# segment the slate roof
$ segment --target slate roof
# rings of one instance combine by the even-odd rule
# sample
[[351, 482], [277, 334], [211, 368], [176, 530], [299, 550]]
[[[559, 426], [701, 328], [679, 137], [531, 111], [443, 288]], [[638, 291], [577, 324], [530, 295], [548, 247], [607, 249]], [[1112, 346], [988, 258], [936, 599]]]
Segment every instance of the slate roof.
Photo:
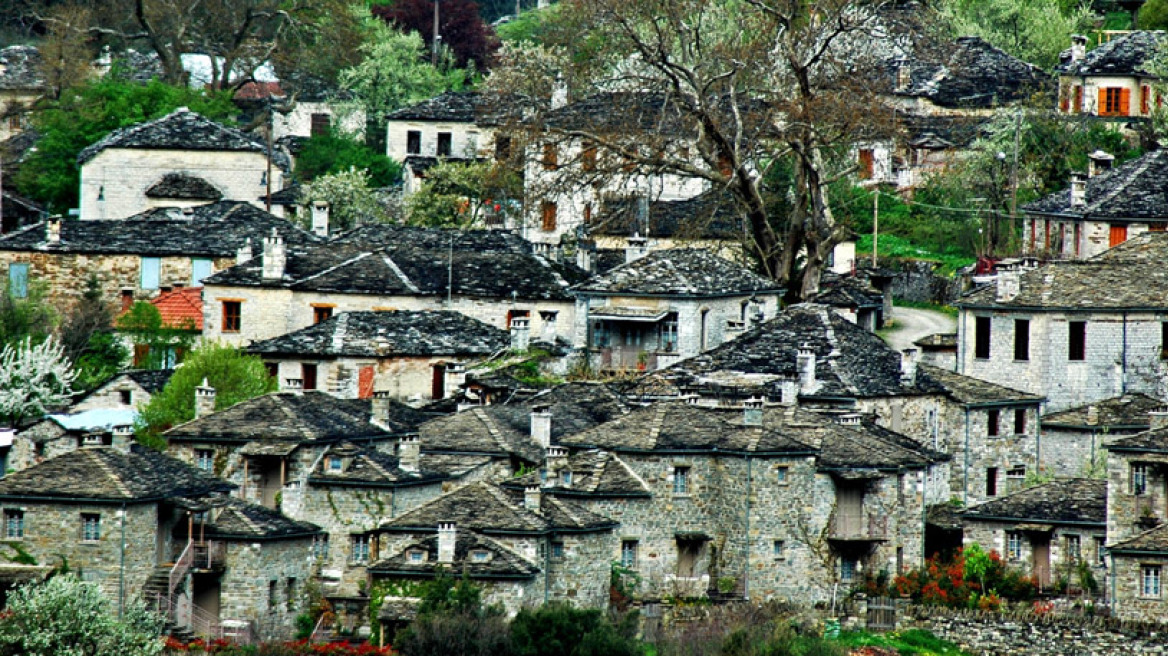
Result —
[[203, 312], [202, 287], [185, 287], [160, 294], [149, 302], [158, 309], [161, 316], [163, 327], [172, 329], [193, 330], [202, 331], [203, 325]]
[[[396, 456], [374, 449], [360, 447], [350, 442], [341, 442], [329, 447], [320, 463], [309, 476], [309, 483], [315, 485], [374, 487], [402, 487], [430, 483], [438, 483], [449, 478], [446, 474], [429, 470], [411, 471], [403, 470], [400, 466], [400, 459]], [[328, 457], [335, 455], [349, 460], [348, 466], [339, 471], [331, 470], [328, 465]]]
[[187, 212], [173, 208], [157, 208], [122, 220], [65, 220], [61, 222], [60, 243], [50, 244], [47, 238], [47, 225], [43, 222], [34, 224], [0, 237], [0, 251], [106, 254], [135, 254], [147, 256], [234, 257], [237, 250], [250, 240], [255, 254], [262, 250], [263, 239], [275, 229], [290, 247], [318, 243], [317, 238], [288, 221], [267, 213], [247, 203], [236, 201], [221, 202], [189, 208]]
[[[411, 544], [392, 556], [372, 564], [367, 568], [370, 574], [384, 576], [416, 576], [427, 577], [434, 576], [441, 570], [460, 576], [465, 575], [473, 579], [531, 579], [540, 571], [538, 567], [502, 544], [486, 536], [460, 530], [456, 535], [453, 563], [438, 563], [438, 536], [428, 537]], [[424, 562], [416, 562], [409, 560], [408, 553], [420, 549], [427, 554]], [[470, 555], [475, 551], [486, 551], [491, 555], [487, 561], [474, 560]]]
[[45, 88], [46, 83], [41, 70], [43, 58], [36, 47], [25, 45], [13, 45], [0, 49], [0, 89], [17, 90], [31, 90], [38, 91]]
[[1115, 452], [1148, 453], [1168, 454], [1168, 427], [1158, 429], [1152, 429], [1129, 436], [1115, 438], [1104, 442], [1104, 449]]
[[950, 398], [969, 407], [1018, 404], [1038, 405], [1045, 397], [1024, 392], [972, 377], [929, 365], [918, 364], [919, 373], [943, 389]]
[[282, 336], [257, 342], [248, 347], [248, 352], [265, 355], [298, 355], [311, 354], [320, 356], [379, 357], [438, 355], [488, 355], [508, 348], [511, 342], [509, 333], [455, 311], [438, 311], [346, 312], [314, 325]]
[[491, 483], [477, 482], [452, 491], [383, 523], [379, 530], [390, 532], [425, 533], [436, 532], [440, 522], [454, 522], [458, 531], [470, 530], [486, 534], [511, 534], [542, 535], [561, 532], [590, 532], [610, 530], [617, 526], [616, 522], [588, 510], [569, 500], [543, 495], [539, 514], [524, 507], [523, 492], [508, 490]]
[[896, 116], [897, 126], [903, 133], [907, 144], [915, 148], [924, 148], [932, 150], [967, 147], [980, 137], [986, 136], [990, 118], [977, 116], [941, 116], [905, 114]]
[[427, 416], [402, 404], [390, 401], [391, 416], [388, 430], [371, 422], [371, 404], [370, 400], [340, 399], [322, 392], [310, 391], [302, 393], [287, 392], [266, 394], [240, 403], [232, 407], [191, 421], [168, 430], [163, 435], [170, 441], [220, 441], [240, 443], [258, 442], [295, 444], [369, 437], [387, 437], [394, 434], [412, 433]]
[[541, 448], [531, 437], [531, 414], [534, 408], [546, 408], [551, 414], [551, 440], [553, 444], [570, 435], [614, 419], [627, 412], [628, 406], [615, 391], [601, 383], [572, 382], [545, 390], [514, 403], [506, 402], [477, 407], [451, 415], [430, 420], [419, 427], [423, 451], [506, 456], [514, 455], [530, 462], [542, 461]]
[[883, 307], [883, 294], [871, 285], [867, 278], [856, 276], [842, 276], [825, 272], [821, 284], [820, 292], [814, 296], [813, 302], [834, 307], [849, 308], [866, 308], [870, 309]]
[[572, 301], [574, 297], [567, 291], [570, 285], [584, 279], [587, 274], [573, 266], [551, 261], [533, 252], [532, 245], [516, 235], [499, 231], [463, 231], [395, 226], [367, 226], [343, 234], [324, 245], [289, 250], [284, 278], [278, 281], [264, 280], [259, 257], [226, 270], [205, 280], [203, 284], [287, 288], [299, 291], [412, 296], [446, 296], [449, 282], [454, 296]]
[[546, 483], [542, 480], [540, 472], [533, 472], [521, 477], [510, 479], [501, 483], [505, 488], [524, 489], [531, 486], [540, 486], [543, 493], [552, 493], [564, 496], [607, 497], [650, 497], [651, 493], [646, 483], [629, 468], [616, 454], [600, 450], [585, 450], [577, 453], [568, 458], [565, 468], [573, 473], [570, 486], [565, 487], [560, 477], [549, 478]]
[[155, 393], [162, 390], [169, 381], [174, 372], [174, 369], [164, 369], [160, 370], [132, 370], [128, 371], [123, 374], [131, 379], [145, 390], [151, 393]]
[[217, 496], [206, 501], [210, 508], [207, 514], [208, 520], [203, 529], [202, 535], [209, 539], [250, 541], [255, 540], [273, 540], [303, 538], [321, 534], [325, 531], [313, 523], [294, 520], [275, 510], [234, 497], [226, 496]]
[[1032, 523], [1055, 524], [1094, 524], [1102, 527], [1106, 525], [1107, 481], [1096, 479], [1063, 479], [1039, 485], [972, 506], [963, 513], [964, 520], [999, 521], [1005, 520]]
[[829, 306], [805, 303], [787, 307], [773, 319], [716, 348], [653, 374], [678, 386], [697, 386], [710, 384], [723, 377], [755, 381], [751, 385], [766, 386], [784, 379], [793, 380], [798, 378], [796, 355], [803, 344], [809, 344], [816, 355], [816, 378], [821, 387], [810, 397], [871, 397], [942, 392], [940, 387], [920, 377], [910, 385], [901, 381], [901, 355], [875, 335], [839, 316]]
[[707, 297], [739, 295], [761, 292], [777, 293], [783, 290], [776, 282], [763, 277], [742, 266], [724, 259], [702, 248], [654, 250], [640, 258], [576, 285], [573, 290], [578, 292], [607, 295]]
[[[1050, 77], [1038, 67], [1011, 56], [977, 36], [960, 37], [946, 52], [947, 57], [941, 62], [915, 61], [911, 63], [911, 83], [907, 89], [896, 94], [928, 98], [933, 103], [946, 107], [970, 109], [989, 107], [1024, 99], [1049, 84]], [[895, 80], [897, 65], [889, 67]]]
[[1060, 55], [1060, 63], [1055, 70], [1060, 74], [1079, 76], [1101, 75], [1108, 76], [1151, 76], [1148, 67], [1158, 48], [1165, 38], [1165, 31], [1136, 31], [1126, 34], [1116, 35], [1109, 41], [1087, 52], [1080, 62], [1071, 62], [1069, 58], [1069, 49]]
[[691, 198], [678, 200], [649, 200], [647, 215], [643, 221], [638, 215], [638, 201], [633, 198], [606, 199], [588, 226], [593, 235], [623, 236], [639, 235], [650, 238], [738, 239], [744, 232], [744, 215], [733, 198], [724, 192], [712, 191]]
[[177, 497], [198, 497], [232, 490], [235, 486], [176, 459], [146, 448], [135, 447], [129, 453], [110, 447], [92, 447], [71, 451], [0, 479], [0, 499], [26, 498], [67, 502], [127, 502], [142, 503]]
[[449, 91], [410, 106], [393, 111], [386, 116], [386, 120], [395, 120], [474, 123], [477, 115], [477, 110], [481, 102], [481, 94], [477, 92], [469, 92]]
[[[1141, 393], [1129, 393], [1123, 395], [1072, 408], [1061, 412], [1043, 415], [1041, 419], [1042, 428], [1069, 428], [1095, 430], [1123, 428], [1149, 428], [1151, 424], [1149, 413], [1166, 407], [1164, 402]], [[1090, 407], [1095, 407], [1097, 417], [1093, 424], [1089, 422]]]
[[924, 351], [934, 351], [955, 350], [957, 347], [957, 333], [937, 333], [920, 338], [912, 343], [919, 347]]
[[1117, 246], [1089, 259], [1052, 262], [1021, 274], [1019, 293], [1010, 301], [997, 301], [996, 286], [991, 284], [976, 289], [959, 298], [955, 305], [962, 307], [1025, 308], [1105, 310], [1168, 308], [1168, 298], [1162, 290], [1168, 289], [1168, 269], [1160, 264], [1168, 259], [1168, 232], [1148, 232], [1136, 236]]
[[[116, 130], [80, 152], [77, 159], [78, 165], [83, 165], [104, 150], [111, 148], [119, 148], [212, 151], [243, 151], [268, 153], [264, 144], [241, 130], [226, 126], [206, 118], [184, 107], [180, 108], [162, 117]], [[278, 157], [273, 157], [276, 163], [287, 169], [287, 162]]]
[[1158, 555], [1163, 554], [1168, 554], [1168, 524], [1163, 524], [1157, 527], [1135, 536], [1108, 546], [1108, 553], [1120, 555], [1131, 553], [1136, 554], [1152, 552]]
[[171, 172], [164, 175], [161, 179], [146, 190], [145, 195], [152, 198], [169, 199], [184, 199], [218, 201], [223, 197], [222, 192], [205, 180], [199, 177], [184, 173]]
[[1039, 216], [1055, 216], [1086, 220], [1119, 221], [1146, 221], [1152, 219], [1168, 221], [1168, 188], [1162, 182], [1168, 178], [1168, 150], [1155, 150], [1087, 179], [1085, 205], [1079, 208], [1072, 208], [1070, 186], [1021, 207], [1026, 213]]

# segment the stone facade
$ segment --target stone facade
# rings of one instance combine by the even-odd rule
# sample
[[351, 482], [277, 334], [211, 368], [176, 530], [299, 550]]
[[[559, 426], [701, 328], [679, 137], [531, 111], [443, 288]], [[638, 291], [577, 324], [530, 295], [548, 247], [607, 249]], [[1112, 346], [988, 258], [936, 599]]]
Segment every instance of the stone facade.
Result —
[[[304, 100], [298, 99], [288, 112], [277, 112], [272, 115], [273, 141], [288, 136], [311, 137], [314, 117], [321, 116], [327, 117], [330, 127], [350, 134], [363, 135], [366, 127], [366, 115], [364, 110], [357, 107], [341, 106], [337, 104], [318, 100]], [[277, 190], [281, 188], [273, 186]]]
[[[450, 145], [445, 157], [466, 158], [486, 157], [493, 156], [495, 149], [494, 138], [495, 132], [493, 128], [460, 121], [429, 121], [417, 119], [389, 119], [386, 125], [386, 156], [398, 162], [403, 162], [408, 156], [439, 157], [439, 134], [448, 135]], [[416, 152], [410, 152], [410, 132], [418, 133], [418, 148]], [[443, 137], [444, 144], [447, 137]]]
[[[1105, 544], [1106, 530], [1101, 526], [1065, 526], [1051, 525], [1047, 531], [1021, 530], [1016, 522], [996, 522], [967, 519], [964, 523], [963, 541], [966, 546], [976, 543], [1001, 555], [1008, 566], [1039, 576], [1042, 587], [1047, 587], [1064, 578], [1073, 583], [1077, 582], [1077, 564], [1082, 562], [1087, 564], [1101, 590], [1106, 584], [1108, 573]], [[1012, 533], [1016, 548], [1010, 549]], [[1078, 555], [1072, 552], [1075, 543], [1079, 549]], [[1040, 570], [1046, 572], [1045, 576], [1039, 574]]]
[[304, 587], [312, 578], [315, 568], [311, 558], [312, 538], [302, 538], [256, 541], [229, 541], [225, 543], [225, 568], [219, 579], [219, 617], [223, 620], [241, 620], [254, 623], [262, 638], [291, 638], [296, 615], [304, 611]]

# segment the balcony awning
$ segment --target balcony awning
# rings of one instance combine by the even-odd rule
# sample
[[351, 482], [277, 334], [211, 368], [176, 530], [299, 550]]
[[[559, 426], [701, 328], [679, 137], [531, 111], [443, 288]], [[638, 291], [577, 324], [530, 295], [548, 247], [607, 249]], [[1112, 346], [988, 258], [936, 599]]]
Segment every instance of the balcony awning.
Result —
[[625, 321], [652, 322], [659, 322], [667, 316], [668, 312], [653, 308], [630, 306], [609, 306], [590, 310], [589, 319], [595, 319]]
[[273, 440], [271, 441], [255, 441], [251, 442], [238, 451], [240, 454], [246, 456], [275, 456], [279, 457], [288, 456], [300, 446], [300, 442]]

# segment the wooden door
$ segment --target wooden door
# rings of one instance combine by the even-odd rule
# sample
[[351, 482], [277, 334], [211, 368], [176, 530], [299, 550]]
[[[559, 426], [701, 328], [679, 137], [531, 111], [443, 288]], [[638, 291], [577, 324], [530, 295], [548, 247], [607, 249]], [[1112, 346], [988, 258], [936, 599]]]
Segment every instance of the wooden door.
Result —
[[446, 364], [435, 364], [433, 367], [432, 390], [432, 399], [437, 400], [441, 399], [445, 397], [445, 380]]
[[863, 534], [863, 492], [860, 487], [853, 485], [845, 485], [837, 488], [836, 526], [838, 535], [847, 536], [858, 536]]
[[1049, 535], [1035, 535], [1031, 539], [1033, 566], [1033, 573], [1038, 580], [1041, 587], [1046, 587], [1050, 585], [1050, 539]]

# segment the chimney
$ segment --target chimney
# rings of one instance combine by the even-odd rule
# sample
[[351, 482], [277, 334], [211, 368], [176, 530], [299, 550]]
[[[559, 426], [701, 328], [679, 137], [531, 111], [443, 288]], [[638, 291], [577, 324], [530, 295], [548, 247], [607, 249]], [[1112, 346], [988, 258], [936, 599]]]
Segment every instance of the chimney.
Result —
[[1077, 172], [1072, 172], [1070, 178], [1071, 197], [1070, 204], [1072, 209], [1080, 209], [1084, 208], [1087, 202], [1087, 193], [1086, 182], [1087, 178], [1083, 173]]
[[46, 234], [47, 243], [51, 245], [55, 245], [60, 243], [61, 233], [61, 224], [62, 220], [59, 215], [48, 218], [46, 222], [47, 236]]
[[568, 87], [562, 73], [557, 73], [553, 86], [551, 98], [551, 109], [558, 109], [564, 107], [568, 102]]
[[535, 406], [530, 413], [530, 438], [542, 447], [546, 449], [550, 447], [552, 414], [548, 406]]
[[595, 273], [595, 241], [587, 240], [578, 243], [576, 253], [576, 265], [582, 270], [591, 274]]
[[133, 435], [134, 431], [132, 425], [119, 425], [112, 428], [112, 442], [111, 446], [121, 452], [129, 453], [134, 442]]
[[919, 358], [919, 350], [915, 348], [906, 348], [901, 353], [901, 379], [903, 384], [910, 385], [915, 383]]
[[456, 524], [453, 522], [440, 522], [438, 525], [438, 562], [444, 564], [450, 564], [454, 562], [455, 550], [455, 546], [457, 535]]
[[895, 92], [904, 92], [908, 90], [911, 85], [911, 67], [908, 59], [900, 59], [895, 62], [896, 68], [896, 83]]
[[311, 231], [318, 236], [327, 238], [329, 234], [329, 223], [330, 207], [328, 202], [318, 200], [312, 202], [311, 219]]
[[779, 382], [779, 395], [780, 393], [779, 404], [786, 406], [790, 406], [796, 404], [799, 391], [799, 381], [794, 379], [784, 379]]
[[552, 486], [562, 483], [559, 478], [560, 472], [567, 468], [568, 452], [566, 448], [561, 446], [551, 446], [546, 449], [546, 469], [548, 473], [548, 484]]
[[200, 418], [212, 414], [214, 411], [216, 395], [216, 390], [208, 385], [208, 381], [205, 377], [202, 384], [195, 389], [195, 419]]
[[743, 402], [743, 422], [745, 426], [757, 426], [761, 427], [763, 424], [763, 407], [764, 405], [762, 397], [751, 397]]
[[1088, 169], [1088, 178], [1092, 178], [1104, 171], [1111, 169], [1114, 163], [1114, 156], [1100, 149], [1098, 149], [1088, 155], [1089, 160]]
[[409, 472], [418, 472], [420, 468], [420, 436], [416, 435], [405, 435], [400, 438], [398, 448], [399, 467], [403, 470]]
[[1015, 270], [1009, 271], [999, 271], [996, 277], [996, 301], [1002, 303], [1009, 302], [1015, 299], [1020, 292], [1020, 272]]
[[276, 228], [273, 228], [271, 236], [264, 239], [262, 258], [262, 276], [264, 280], [279, 280], [283, 278], [286, 264], [286, 247], [283, 240], [278, 234]]
[[1071, 63], [1080, 62], [1085, 58], [1087, 41], [1087, 37], [1082, 35], [1075, 34], [1071, 36], [1070, 59]]
[[1087, 411], [1086, 424], [1092, 426], [1098, 425], [1099, 421], [1099, 416], [1098, 407], [1093, 404], [1088, 406]]
[[303, 378], [286, 378], [284, 382], [284, 386], [282, 387], [282, 391], [297, 394], [303, 393]]
[[1161, 407], [1149, 413], [1150, 417], [1150, 430], [1160, 430], [1168, 427], [1168, 407]]
[[538, 514], [542, 514], [542, 491], [540, 485], [531, 485], [524, 488], [524, 507], [525, 509]]
[[445, 386], [447, 397], [454, 395], [457, 391], [461, 389], [465, 383], [466, 379], [466, 364], [459, 362], [447, 362], [445, 370]]
[[371, 414], [370, 423], [384, 428], [388, 428], [388, 421], [390, 405], [390, 394], [388, 391], [381, 390], [374, 391], [371, 402]]
[[253, 255], [252, 243], [249, 236], [241, 247], [236, 250], [236, 263], [237, 265], [252, 259]]
[[625, 262], [629, 263], [642, 258], [647, 254], [647, 239], [641, 236], [637, 233], [635, 233], [627, 239], [627, 245], [625, 251]]
[[814, 392], [817, 387], [816, 374], [816, 356], [811, 343], [804, 343], [798, 348], [797, 361], [797, 367], [799, 375], [799, 394], [810, 394]]
[[510, 330], [512, 351], [523, 352], [528, 351], [530, 339], [529, 318], [525, 317], [520, 317], [516, 316], [511, 318], [511, 326]]

